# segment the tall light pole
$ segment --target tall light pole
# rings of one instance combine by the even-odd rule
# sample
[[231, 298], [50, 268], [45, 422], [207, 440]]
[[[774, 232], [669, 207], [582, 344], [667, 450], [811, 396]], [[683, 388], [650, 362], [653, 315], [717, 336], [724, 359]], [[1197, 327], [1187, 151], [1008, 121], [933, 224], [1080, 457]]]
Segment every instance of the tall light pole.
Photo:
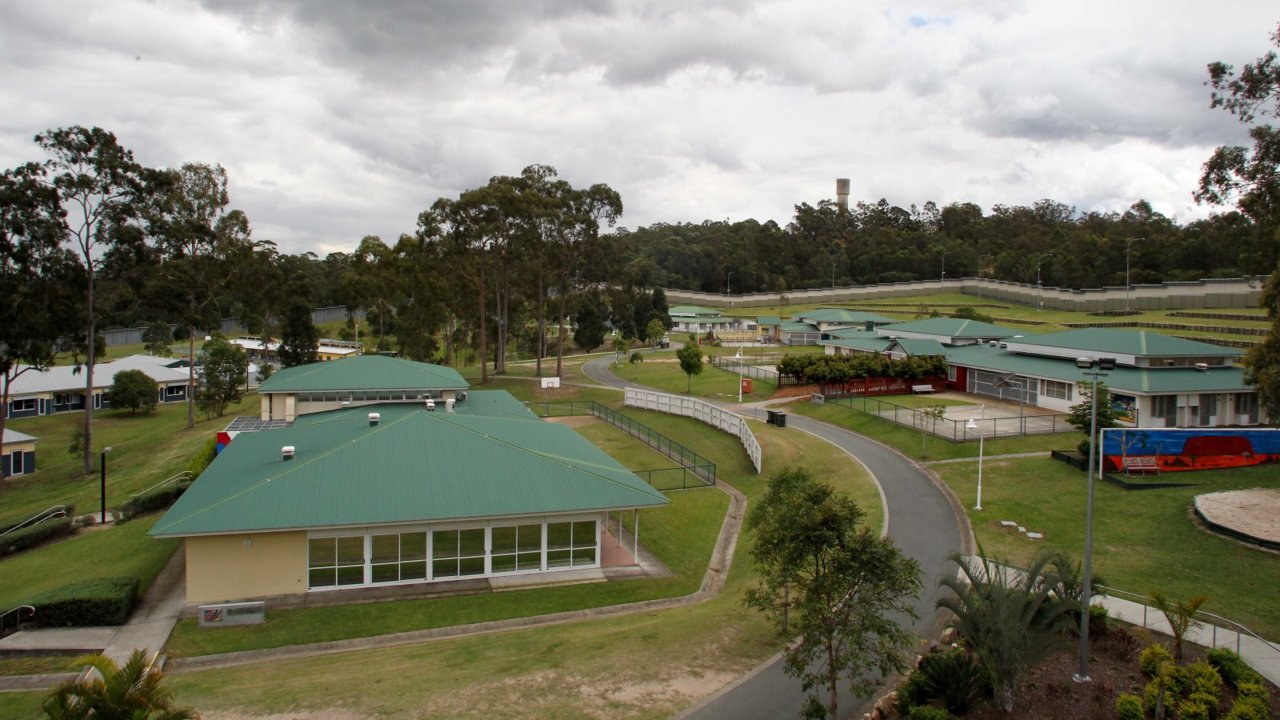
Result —
[[739, 373], [738, 396], [738, 403], [741, 404], [743, 399], [743, 369], [741, 349], [740, 347], [735, 356], [735, 360], [737, 361]]
[[1041, 277], [1041, 266], [1042, 262], [1045, 257], [1052, 257], [1053, 253], [1043, 253], [1037, 257], [1036, 266], [1036, 278], [1038, 305], [1038, 309], [1043, 310], [1043, 297]]
[[107, 463], [107, 454], [113, 449], [109, 446], [102, 448], [100, 456], [101, 505], [100, 512], [100, 524], [105, 524], [106, 520], [106, 485]]
[[[980, 448], [977, 479], [977, 495], [974, 510], [982, 510], [981, 500], [982, 494], [983, 459], [984, 451], [983, 445], [985, 436], [981, 426], [971, 416], [966, 424], [966, 429], [978, 429], [980, 440]], [[980, 418], [985, 421], [985, 405], [980, 405]]]
[[1081, 607], [1079, 659], [1078, 671], [1073, 677], [1074, 682], [1090, 682], [1088, 663], [1089, 621], [1089, 608], [1092, 595], [1092, 543], [1094, 504], [1094, 459], [1097, 452], [1097, 401], [1099, 378], [1107, 373], [1102, 371], [1114, 369], [1116, 363], [1115, 358], [1097, 358], [1081, 357], [1076, 360], [1077, 367], [1083, 370], [1085, 375], [1092, 376], [1091, 415], [1087, 479], [1086, 531], [1082, 569], [1082, 587], [1080, 601]]
[[946, 278], [945, 269], [945, 259], [949, 252], [950, 251], [943, 251], [941, 257], [941, 281], [945, 283], [945, 276]]
[[1128, 238], [1126, 241], [1126, 298], [1125, 309], [1126, 313], [1131, 311], [1131, 293], [1130, 270], [1130, 256], [1131, 246], [1134, 241], [1140, 241], [1147, 238]]
[[728, 271], [726, 281], [726, 296], [730, 295], [730, 283], [732, 276], [732, 271]]

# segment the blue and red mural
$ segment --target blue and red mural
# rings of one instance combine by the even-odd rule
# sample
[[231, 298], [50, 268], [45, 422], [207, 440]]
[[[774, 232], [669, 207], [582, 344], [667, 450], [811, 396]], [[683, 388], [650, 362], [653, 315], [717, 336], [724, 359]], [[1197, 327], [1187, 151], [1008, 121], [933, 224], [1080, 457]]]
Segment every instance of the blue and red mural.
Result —
[[1125, 467], [1156, 470], [1164, 472], [1201, 470], [1248, 466], [1280, 462], [1280, 430], [1236, 429], [1108, 429], [1102, 435], [1103, 472], [1123, 471]]

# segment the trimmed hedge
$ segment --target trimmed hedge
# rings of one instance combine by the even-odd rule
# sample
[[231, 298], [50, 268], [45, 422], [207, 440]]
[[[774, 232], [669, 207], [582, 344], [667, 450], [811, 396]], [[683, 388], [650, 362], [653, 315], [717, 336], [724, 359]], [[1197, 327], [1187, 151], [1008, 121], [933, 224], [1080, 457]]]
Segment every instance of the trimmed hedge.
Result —
[[76, 582], [56, 588], [31, 599], [27, 603], [37, 608], [34, 621], [42, 627], [97, 626], [116, 626], [125, 624], [137, 600], [139, 582], [136, 578], [120, 577], [108, 577]]
[[[24, 517], [19, 519], [15, 519], [11, 518], [0, 524], [0, 533], [8, 532], [19, 525], [28, 521], [31, 517]], [[71, 517], [75, 517], [75, 506], [72, 504], [66, 504], [66, 516]]]
[[130, 499], [117, 508], [118, 522], [125, 522], [137, 516], [151, 511], [168, 508], [189, 488], [191, 483], [177, 483], [177, 484], [134, 497]]
[[76, 530], [70, 517], [46, 521], [31, 527], [16, 531], [0, 539], [0, 557], [8, 556], [40, 545], [51, 540], [73, 534]]
[[1237, 688], [1243, 683], [1250, 683], [1261, 684], [1263, 679], [1261, 675], [1246, 663], [1239, 655], [1232, 651], [1224, 648], [1216, 648], [1206, 651], [1207, 662], [1217, 669], [1222, 679], [1233, 688]]

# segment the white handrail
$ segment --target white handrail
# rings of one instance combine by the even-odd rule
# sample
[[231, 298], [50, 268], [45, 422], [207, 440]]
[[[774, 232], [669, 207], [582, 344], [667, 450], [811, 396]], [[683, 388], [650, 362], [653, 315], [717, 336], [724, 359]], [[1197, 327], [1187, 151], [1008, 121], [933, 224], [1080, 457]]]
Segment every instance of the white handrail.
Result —
[[59, 518], [67, 516], [67, 505], [55, 505], [8, 529], [0, 534], [1, 539], [9, 534], [28, 527], [33, 527], [47, 520]]

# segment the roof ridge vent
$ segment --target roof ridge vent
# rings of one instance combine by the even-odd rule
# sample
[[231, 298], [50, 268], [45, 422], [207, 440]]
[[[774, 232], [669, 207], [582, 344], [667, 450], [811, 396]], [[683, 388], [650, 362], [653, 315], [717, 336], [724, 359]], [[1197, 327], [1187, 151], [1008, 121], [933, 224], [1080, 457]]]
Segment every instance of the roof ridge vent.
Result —
[[370, 427], [378, 426], [380, 422], [380, 413], [372, 412], [368, 414], [368, 422]]
[[289, 445], [281, 447], [282, 461], [288, 462], [294, 459], [295, 453], [295, 446]]

